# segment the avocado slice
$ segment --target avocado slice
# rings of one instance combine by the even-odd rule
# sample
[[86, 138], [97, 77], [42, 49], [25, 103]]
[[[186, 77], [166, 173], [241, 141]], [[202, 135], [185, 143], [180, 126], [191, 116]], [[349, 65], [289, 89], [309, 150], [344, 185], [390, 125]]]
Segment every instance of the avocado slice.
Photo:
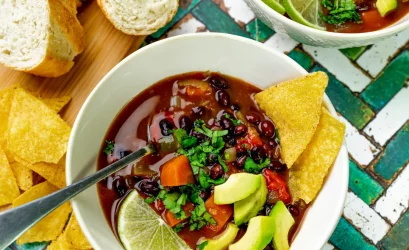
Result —
[[225, 183], [215, 186], [214, 191], [214, 200], [215, 204], [231, 204], [235, 202], [243, 199], [247, 197], [255, 191], [260, 185], [262, 177], [261, 175], [257, 175], [246, 173], [238, 173], [230, 175], [230, 176]]
[[274, 219], [269, 216], [257, 216], [250, 219], [247, 230], [243, 237], [237, 242], [229, 246], [229, 250], [263, 250], [271, 241], [273, 237], [274, 231]]
[[384, 17], [388, 14], [396, 9], [398, 4], [397, 1], [398, 0], [377, 0], [376, 5], [377, 8], [381, 16]]
[[264, 177], [261, 177], [261, 183], [258, 189], [253, 193], [246, 198], [242, 200], [238, 201], [234, 203], [234, 221], [236, 225], [240, 225], [247, 222], [252, 218], [256, 216], [258, 212], [262, 209], [266, 201], [267, 193], [267, 187], [266, 182]]
[[274, 223], [274, 229], [275, 229], [274, 233], [273, 242], [275, 250], [289, 250], [288, 233], [291, 228], [295, 222], [291, 214], [287, 209], [283, 202], [279, 200], [274, 206], [269, 215], [273, 219]]
[[236, 237], [239, 230], [239, 229], [235, 224], [231, 223], [229, 223], [224, 231], [219, 235], [212, 239], [206, 239], [201, 242], [207, 241], [207, 245], [202, 249], [204, 250], [220, 250], [227, 249], [227, 248], [231, 242], [232, 243]]

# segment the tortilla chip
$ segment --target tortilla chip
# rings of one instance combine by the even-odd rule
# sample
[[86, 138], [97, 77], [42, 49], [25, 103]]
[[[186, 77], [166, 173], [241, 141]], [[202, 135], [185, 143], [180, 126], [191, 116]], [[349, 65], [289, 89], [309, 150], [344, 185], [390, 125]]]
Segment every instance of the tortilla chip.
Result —
[[10, 87], [1, 91], [0, 92], [0, 141], [4, 139], [5, 139], [5, 135], [8, 127], [8, 119], [12, 102], [13, 96], [13, 90], [15, 89]]
[[19, 88], [14, 91], [14, 96], [11, 107], [8, 128], [8, 149], [12, 152], [31, 164], [39, 162], [57, 163], [65, 153], [67, 148], [67, 144], [71, 129], [62, 119], [38, 99], [22, 89]]
[[318, 124], [321, 112], [321, 106], [325, 89], [328, 83], [328, 76], [322, 72], [317, 72], [282, 83], [271, 87], [255, 95], [255, 99], [261, 109], [265, 111], [268, 116], [273, 120], [278, 130], [281, 148], [281, 154], [283, 162], [290, 168], [301, 154], [311, 140]]
[[19, 162], [15, 161], [16, 162], [10, 163], [10, 166], [13, 172], [16, 179], [17, 183], [21, 190], [27, 190], [32, 187], [33, 183], [33, 179], [32, 170], [25, 165]]
[[[34, 242], [51, 241], [56, 239], [61, 233], [68, 219], [68, 217], [72, 210], [69, 202], [66, 202], [58, 208], [44, 218], [27, 231], [20, 237], [17, 240], [17, 244], [21, 245], [25, 243]], [[13, 208], [24, 204], [42, 197], [52, 193], [58, 190], [58, 189], [47, 181], [34, 186], [21, 195], [13, 201]]]
[[46, 163], [39, 162], [41, 163], [37, 163], [29, 165], [28, 164], [28, 168], [29, 168], [44, 178], [49, 182], [59, 188], [62, 188], [66, 186], [65, 169], [66, 168], [62, 165]]
[[54, 98], [50, 98], [42, 99], [41, 101], [45, 104], [56, 113], [58, 113], [70, 102], [71, 98], [70, 96], [63, 96], [65, 97]]
[[66, 240], [64, 236], [64, 234], [60, 234], [57, 239], [50, 244], [47, 248], [47, 250], [76, 250], [76, 248], [72, 247]]
[[83, 233], [79, 225], [74, 213], [72, 213], [71, 217], [67, 226], [64, 233], [66, 241], [70, 244], [75, 248], [80, 249], [91, 249], [92, 247]]
[[18, 197], [20, 194], [19, 188], [18, 187], [17, 182], [9, 165], [9, 163], [5, 154], [3, 150], [0, 147], [0, 206], [1, 206], [12, 203], [14, 199]]
[[297, 160], [294, 165], [289, 171], [289, 190], [294, 200], [302, 199], [308, 204], [314, 199], [321, 188], [325, 177], [336, 158], [344, 140], [345, 132], [345, 124], [332, 116], [327, 110], [323, 108], [319, 124], [313, 137], [306, 149]]

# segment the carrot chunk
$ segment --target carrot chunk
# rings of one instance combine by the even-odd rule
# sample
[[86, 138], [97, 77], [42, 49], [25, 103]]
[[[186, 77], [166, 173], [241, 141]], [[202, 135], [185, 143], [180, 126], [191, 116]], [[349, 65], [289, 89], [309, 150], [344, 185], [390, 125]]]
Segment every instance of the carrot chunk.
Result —
[[161, 168], [160, 181], [161, 179], [161, 185], [166, 186], [180, 186], [189, 184], [194, 183], [194, 177], [188, 158], [185, 156], [181, 155], [177, 157], [170, 160], [164, 164]]
[[165, 220], [170, 227], [173, 227], [181, 222], [186, 221], [191, 215], [191, 213], [194, 209], [194, 204], [190, 202], [187, 202], [182, 208], [184, 211], [186, 215], [186, 218], [182, 220], [176, 219], [173, 213], [172, 213], [168, 210], [165, 211], [164, 215], [163, 215]]
[[202, 229], [204, 234], [207, 236], [208, 235], [215, 235], [223, 229], [225, 225], [230, 219], [233, 213], [233, 209], [231, 205], [218, 205], [214, 203], [214, 195], [211, 195], [209, 199], [205, 202], [205, 206], [208, 213], [212, 215], [216, 222], [216, 225], [211, 225], [211, 224], [206, 226]]

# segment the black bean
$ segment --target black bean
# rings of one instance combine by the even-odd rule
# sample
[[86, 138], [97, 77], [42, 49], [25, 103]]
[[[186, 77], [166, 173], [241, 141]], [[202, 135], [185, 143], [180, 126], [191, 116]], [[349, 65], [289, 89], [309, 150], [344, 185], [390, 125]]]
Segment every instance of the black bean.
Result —
[[210, 195], [208, 191], [204, 190], [202, 190], [199, 194], [199, 195], [205, 202], [209, 197]]
[[269, 139], [268, 142], [269, 146], [273, 148], [277, 146], [278, 144], [276, 140], [277, 139], [272, 138], [274, 139]]
[[220, 105], [225, 106], [229, 106], [230, 102], [230, 97], [228, 93], [224, 90], [218, 90], [216, 93], [216, 99]]
[[281, 163], [281, 162], [276, 160], [272, 160], [268, 166], [268, 168], [272, 170], [273, 171], [280, 173], [284, 172], [285, 171], [287, 167], [286, 168], [286, 164]]
[[224, 175], [224, 171], [221, 165], [220, 164], [216, 164], [211, 168], [210, 173], [210, 178], [215, 179], [217, 179], [223, 176]]
[[232, 146], [236, 145], [236, 143], [235, 136], [230, 133], [228, 134], [223, 137], [226, 143], [227, 143]]
[[113, 185], [116, 192], [119, 197], [121, 197], [125, 195], [128, 189], [127, 190], [127, 186], [123, 177], [117, 177], [119, 178], [115, 179]]
[[201, 143], [205, 141], [206, 137], [206, 136], [196, 131], [193, 131], [192, 134], [192, 136], [196, 137], [198, 141], [198, 143]]
[[258, 146], [257, 147], [253, 147], [250, 152], [251, 157], [255, 162], [260, 163], [261, 163], [261, 162], [265, 157], [266, 156], [263, 148]]
[[201, 106], [196, 107], [192, 108], [192, 110], [193, 114], [199, 116], [203, 116], [205, 113], [205, 108]]
[[140, 186], [141, 191], [147, 194], [156, 195], [158, 194], [160, 190], [159, 191], [159, 186], [157, 182], [148, 179], [144, 179], [146, 180], [142, 180], [139, 184], [139, 188]]
[[212, 153], [208, 155], [207, 158], [207, 162], [208, 164], [212, 164], [216, 163], [218, 159], [217, 158], [215, 154]]
[[236, 159], [236, 166], [239, 168], [243, 168], [248, 156], [245, 154], [243, 154], [239, 156]]
[[228, 89], [229, 87], [227, 80], [219, 76], [215, 75], [208, 77], [208, 81], [210, 82], [210, 86], [215, 89]]
[[274, 124], [270, 121], [268, 120], [264, 120], [266, 121], [262, 121], [259, 125], [259, 129], [262, 135], [266, 136], [267, 137], [273, 137], [275, 134], [275, 128]]
[[172, 123], [166, 119], [162, 119], [159, 123], [159, 124], [161, 131], [162, 135], [167, 136], [171, 134], [171, 131], [174, 127]]
[[234, 125], [232, 121], [224, 116], [222, 116], [220, 120], [220, 126], [224, 129], [230, 129], [234, 127]]
[[181, 128], [188, 132], [189, 133], [193, 127], [193, 124], [191, 120], [188, 116], [184, 115], [179, 118], [179, 124], [180, 128]]
[[247, 126], [243, 124], [240, 124], [236, 126], [235, 129], [235, 130], [234, 134], [239, 137], [240, 137], [244, 136], [247, 132], [248, 130]]
[[237, 104], [232, 104], [231, 107], [231, 109], [235, 111], [239, 111], [240, 109], [239, 105]]
[[253, 124], [258, 124], [260, 121], [260, 117], [257, 113], [253, 112], [251, 112], [251, 111], [247, 113], [246, 116], [247, 121]]
[[296, 207], [298, 206], [292, 205], [288, 205], [288, 209], [291, 214], [296, 217], [299, 216], [299, 212], [300, 213], [298, 208]]

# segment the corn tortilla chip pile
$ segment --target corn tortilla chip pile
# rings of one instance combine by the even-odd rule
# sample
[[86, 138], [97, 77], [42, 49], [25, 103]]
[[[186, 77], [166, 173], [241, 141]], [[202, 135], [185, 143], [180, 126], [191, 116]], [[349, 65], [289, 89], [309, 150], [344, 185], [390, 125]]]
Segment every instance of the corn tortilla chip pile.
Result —
[[289, 169], [289, 177], [288, 186], [291, 195], [295, 201], [302, 199], [308, 204], [316, 197], [322, 186], [325, 178], [330, 168], [334, 162], [342, 145], [345, 133], [345, 125], [337, 119], [333, 117], [323, 106], [323, 100], [324, 92], [328, 82], [328, 76], [322, 72], [317, 72], [276, 85], [265, 90], [255, 95], [255, 99], [258, 104], [275, 123], [280, 141], [281, 152], [282, 159]]
[[[50, 194], [65, 186], [65, 155], [71, 128], [57, 113], [70, 101], [70, 97], [42, 99], [34, 96], [31, 92], [16, 85], [0, 91], [0, 206], [11, 204], [16, 207]], [[79, 227], [73, 215], [67, 227], [67, 222], [72, 212], [70, 203], [66, 203], [48, 215], [17, 239], [17, 244], [47, 241], [60, 242], [59, 247], [53, 249], [90, 249], [91, 247]], [[70, 238], [69, 242], [65, 240], [66, 233]]]

